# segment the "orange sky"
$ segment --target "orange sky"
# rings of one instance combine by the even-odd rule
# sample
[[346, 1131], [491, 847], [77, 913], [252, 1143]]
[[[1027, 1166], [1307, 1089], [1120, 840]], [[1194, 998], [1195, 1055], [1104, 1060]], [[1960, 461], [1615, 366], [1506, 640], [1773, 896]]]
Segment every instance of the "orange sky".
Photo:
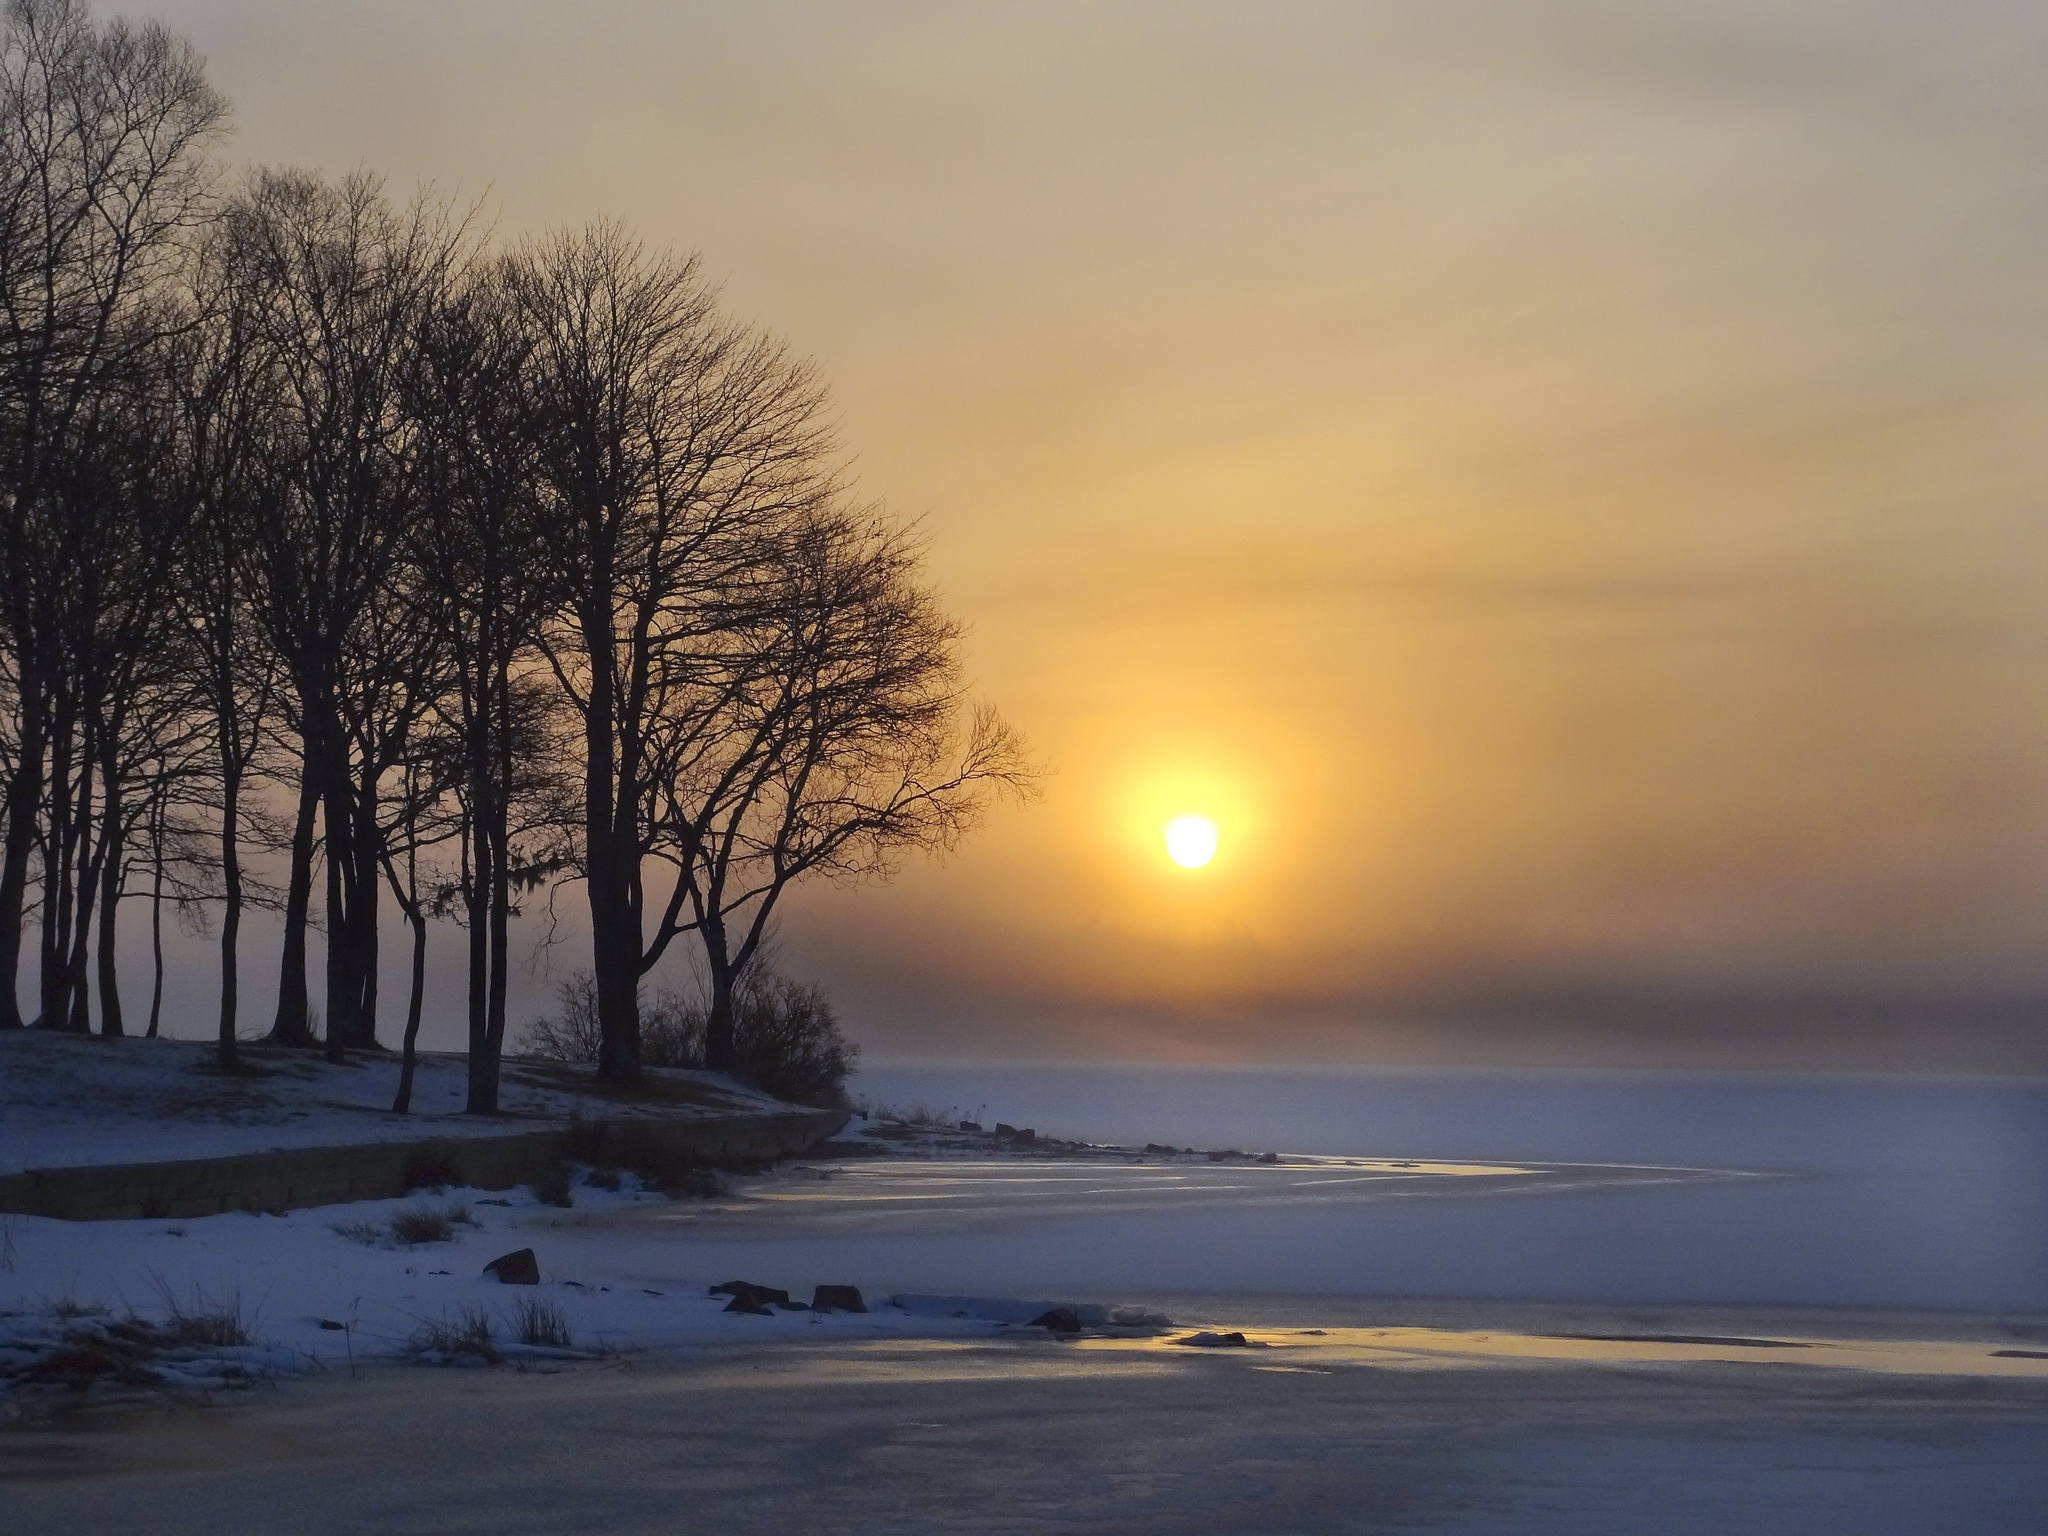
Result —
[[[1601, 992], [2008, 995], [2048, 984], [2048, 430], [2048, 289], [2039, 278], [2048, 190], [2048, 14], [2010, 5], [1580, 3], [871, 5], [174, 3], [160, 12], [196, 42], [237, 109], [237, 158], [381, 170], [489, 195], [508, 233], [608, 214], [704, 256], [732, 305], [821, 360], [864, 486], [928, 520], [934, 575], [972, 629], [973, 675], [1057, 770], [1039, 807], [1000, 811], [965, 856], [879, 891], [808, 893], [786, 924], [790, 957], [831, 986], [872, 1053], [1385, 1054], [1387, 1014], [1445, 999]], [[1157, 828], [1184, 809], [1216, 816], [1223, 851], [1193, 875], [1166, 863]]]

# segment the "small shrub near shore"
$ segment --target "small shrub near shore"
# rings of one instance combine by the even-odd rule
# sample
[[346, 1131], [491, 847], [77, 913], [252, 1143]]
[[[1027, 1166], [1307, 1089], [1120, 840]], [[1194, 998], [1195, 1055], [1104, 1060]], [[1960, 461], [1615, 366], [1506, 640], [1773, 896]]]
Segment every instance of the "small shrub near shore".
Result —
[[521, 1344], [537, 1347], [573, 1348], [572, 1334], [565, 1316], [553, 1302], [544, 1298], [536, 1297], [519, 1301], [514, 1307], [512, 1320], [513, 1330]]
[[197, 1287], [181, 1298], [161, 1275], [151, 1272], [150, 1281], [160, 1300], [167, 1322], [158, 1330], [173, 1344], [223, 1347], [245, 1345], [251, 1342], [252, 1319], [245, 1319], [241, 1292], [224, 1290], [216, 1297]]
[[[738, 982], [733, 1000], [735, 1076], [786, 1102], [828, 1108], [844, 1106], [844, 1083], [856, 1064], [859, 1048], [842, 1033], [824, 989], [792, 979], [757, 960]], [[589, 1063], [597, 1061], [600, 1036], [594, 978], [580, 971], [560, 985], [558, 1012], [527, 1024], [522, 1031], [523, 1049], [531, 1056], [563, 1062]], [[666, 990], [641, 1002], [641, 1058], [646, 1066], [703, 1069], [707, 1005]]]
[[501, 1364], [503, 1357], [495, 1343], [495, 1326], [491, 1315], [480, 1307], [465, 1305], [452, 1314], [444, 1313], [440, 1319], [422, 1321], [407, 1341], [406, 1352], [416, 1357], [433, 1357], [444, 1363], [459, 1363], [469, 1360], [492, 1365]]
[[370, 1246], [390, 1245], [406, 1247], [453, 1240], [456, 1228], [462, 1226], [475, 1227], [479, 1225], [469, 1205], [458, 1200], [437, 1205], [419, 1205], [406, 1207], [394, 1214], [387, 1225], [361, 1220], [330, 1224], [330, 1230], [341, 1237]]
[[256, 1326], [236, 1290], [214, 1296], [198, 1288], [180, 1296], [160, 1274], [149, 1278], [160, 1299], [163, 1318], [147, 1318], [132, 1312], [115, 1318], [105, 1306], [64, 1301], [46, 1304], [40, 1314], [0, 1313], [0, 1385], [81, 1394], [107, 1386], [135, 1388], [190, 1387], [197, 1371], [209, 1387], [242, 1384], [253, 1378], [250, 1368], [239, 1356]]

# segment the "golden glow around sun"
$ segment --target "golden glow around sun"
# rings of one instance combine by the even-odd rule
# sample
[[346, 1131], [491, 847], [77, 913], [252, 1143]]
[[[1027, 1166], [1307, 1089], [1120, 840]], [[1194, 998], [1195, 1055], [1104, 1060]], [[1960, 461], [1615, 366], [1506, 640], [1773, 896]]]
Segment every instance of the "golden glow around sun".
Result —
[[1189, 869], [1198, 868], [1210, 862], [1216, 852], [1218, 836], [1214, 823], [1200, 816], [1182, 816], [1168, 823], [1163, 832], [1168, 855], [1176, 865]]

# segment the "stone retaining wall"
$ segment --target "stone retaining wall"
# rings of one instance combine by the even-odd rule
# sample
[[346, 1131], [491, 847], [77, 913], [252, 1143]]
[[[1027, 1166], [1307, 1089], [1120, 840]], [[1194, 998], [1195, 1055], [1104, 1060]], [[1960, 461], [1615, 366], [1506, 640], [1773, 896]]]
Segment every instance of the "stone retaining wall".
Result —
[[83, 1220], [194, 1217], [235, 1210], [280, 1212], [301, 1207], [394, 1197], [424, 1185], [444, 1183], [499, 1190], [530, 1182], [564, 1160], [716, 1166], [765, 1162], [799, 1154], [837, 1132], [849, 1118], [846, 1112], [806, 1110], [685, 1120], [638, 1118], [492, 1137], [452, 1138], [295, 1149], [179, 1161], [34, 1170], [0, 1177], [0, 1212]]

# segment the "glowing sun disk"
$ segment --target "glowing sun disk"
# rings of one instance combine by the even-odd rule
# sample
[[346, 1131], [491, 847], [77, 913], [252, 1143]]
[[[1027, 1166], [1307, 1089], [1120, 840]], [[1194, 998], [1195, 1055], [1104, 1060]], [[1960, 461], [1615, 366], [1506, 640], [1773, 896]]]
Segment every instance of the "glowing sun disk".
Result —
[[1168, 855], [1175, 864], [1188, 869], [1198, 868], [1210, 862], [1216, 852], [1218, 836], [1214, 823], [1200, 816], [1184, 816], [1175, 819], [1165, 827], [1164, 834]]

